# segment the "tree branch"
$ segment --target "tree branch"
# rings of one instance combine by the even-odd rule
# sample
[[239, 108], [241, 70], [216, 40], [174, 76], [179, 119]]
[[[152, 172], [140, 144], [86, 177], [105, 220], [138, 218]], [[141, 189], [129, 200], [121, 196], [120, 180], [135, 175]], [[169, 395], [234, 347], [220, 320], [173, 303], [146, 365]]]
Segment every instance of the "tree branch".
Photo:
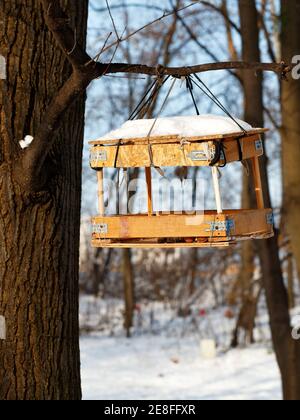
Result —
[[225, 62], [211, 63], [185, 67], [168, 67], [164, 68], [163, 66], [153, 67], [139, 64], [135, 64], [113, 63], [109, 65], [97, 62], [96, 69], [99, 78], [103, 73], [103, 68], [107, 69], [106, 73], [132, 73], [156, 76], [159, 75], [170, 75], [176, 77], [180, 77], [198, 73], [200, 73], [221, 70], [232, 70], [239, 69], [243, 70], [264, 71], [277, 73], [282, 77], [291, 72], [293, 66], [289, 66], [284, 63], [265, 63], [253, 62], [251, 63], [239, 61], [234, 61], [230, 62]]
[[65, 113], [68, 109], [80, 95], [81, 93], [85, 91], [90, 83], [90, 78], [75, 71], [73, 73], [57, 94], [48, 107], [45, 117], [38, 129], [31, 146], [24, 151], [21, 163], [22, 167], [22, 174], [27, 174], [22, 181], [27, 187], [34, 188], [35, 181], [39, 182], [38, 178], [41, 173], [44, 163], [55, 139], [54, 134], [59, 127]]
[[[161, 16], [146, 24], [140, 28], [130, 33], [125, 37], [118, 40], [106, 47], [103, 52], [105, 52], [119, 43], [122, 42], [126, 41], [133, 37], [147, 28], [159, 22], [168, 17], [172, 16], [174, 13], [173, 9], [172, 11], [165, 11], [162, 16]], [[195, 2], [194, 2], [187, 5], [177, 9], [176, 12], [178, 13], [185, 10], [190, 8], [199, 3]]]
[[229, 23], [232, 28], [236, 30], [236, 32], [240, 34], [241, 32], [240, 28], [236, 25], [234, 21], [231, 19], [230, 18], [227, 13], [226, 14], [222, 8], [223, 7], [219, 7], [208, 1], [202, 0], [201, 1], [200, 3], [208, 8], [209, 8], [222, 15], [225, 20]]
[[74, 68], [78, 68], [84, 65], [92, 59], [89, 56], [81, 47], [77, 41], [75, 32], [72, 29], [69, 24], [69, 19], [68, 17], [61, 8], [59, 0], [40, 0], [43, 7], [45, 20], [47, 26], [52, 33], [58, 44]]
[[[184, 19], [178, 14], [177, 10], [173, 7], [174, 13], [175, 13], [177, 18], [187, 32], [193, 42], [208, 55], [215, 61], [218, 61], [216, 56], [211, 52], [207, 46], [199, 41], [198, 38], [193, 31], [187, 24]], [[241, 77], [236, 73], [230, 70], [230, 74], [236, 78], [237, 78], [240, 83], [242, 83]], [[230, 26], [226, 19], [224, 18], [226, 25], [230, 27]], [[172, 5], [172, 0], [171, 3]]]

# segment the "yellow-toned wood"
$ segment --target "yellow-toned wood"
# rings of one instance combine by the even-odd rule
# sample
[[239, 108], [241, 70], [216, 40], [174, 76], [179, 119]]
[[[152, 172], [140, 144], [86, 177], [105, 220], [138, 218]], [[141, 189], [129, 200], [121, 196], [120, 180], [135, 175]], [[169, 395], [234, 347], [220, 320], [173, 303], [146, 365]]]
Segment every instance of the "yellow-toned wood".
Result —
[[[180, 143], [152, 144], [153, 164], [158, 167], [187, 166], [191, 167], [208, 166], [210, 161], [205, 158], [205, 154], [208, 145], [210, 150], [214, 150], [214, 143], [210, 141], [208, 142], [190, 143], [186, 142]], [[91, 167], [95, 169], [103, 167], [114, 167], [117, 155], [117, 168], [142, 167], [151, 167], [151, 162], [148, 144], [137, 144], [135, 145], [107, 146], [96, 146], [91, 149]], [[261, 156], [264, 150], [256, 148], [256, 142], [260, 139], [259, 135], [254, 135], [240, 140], [242, 147], [244, 159], [248, 159]], [[225, 143], [225, 151], [227, 163], [239, 160], [239, 151], [236, 139], [232, 138]], [[199, 152], [202, 160], [195, 160], [194, 154]], [[102, 159], [93, 159], [98, 153], [102, 154]], [[220, 164], [225, 163], [222, 160]]]
[[99, 215], [104, 216], [105, 212], [104, 197], [104, 179], [103, 168], [102, 168], [97, 171], [98, 189], [98, 207]]
[[[273, 226], [267, 222], [267, 215], [271, 214], [273, 210], [267, 209], [261, 210], [225, 211], [222, 215], [215, 212], [206, 212], [202, 215], [168, 215], [154, 216], [136, 215], [105, 217], [96, 217], [92, 219], [95, 231], [95, 226], [104, 225], [106, 226], [107, 233], [97, 233], [93, 233], [93, 239], [120, 239], [127, 240], [131, 239], [162, 238], [207, 238], [211, 240], [216, 239], [226, 240], [237, 237], [259, 237], [263, 235], [273, 235]], [[226, 231], [225, 228], [218, 230], [212, 230], [212, 223], [216, 224], [230, 220], [233, 223], [231, 228]]]
[[[101, 217], [93, 219], [93, 222], [97, 224], [107, 224], [108, 228], [108, 233], [104, 235], [93, 235], [93, 237], [115, 239], [122, 238], [126, 239], [145, 238], [199, 237], [210, 237], [212, 234], [209, 223], [214, 221], [214, 216], [209, 216], [205, 221], [203, 216], [192, 217], [179, 215], [172, 215], [168, 216], [127, 216], [117, 217], [119, 216], [101, 218]], [[226, 236], [226, 232], [216, 232], [213, 236], [224, 237]], [[221, 218], [217, 218], [225, 221], [225, 217]]]
[[147, 167], [145, 168], [146, 180], [147, 188], [148, 206], [148, 214], [150, 217], [153, 213], [153, 209], [152, 194], [152, 180], [151, 167]]
[[264, 199], [262, 186], [262, 182], [260, 169], [260, 165], [258, 157], [256, 157], [251, 159], [252, 163], [253, 173], [255, 188], [258, 209], [264, 209], [265, 205], [264, 204]]
[[163, 249], [192, 248], [225, 248], [236, 245], [236, 242], [232, 241], [231, 242], [205, 243], [198, 242], [188, 243], [166, 243], [150, 242], [146, 243], [140, 242], [122, 243], [118, 242], [110, 242], [98, 240], [92, 240], [92, 247], [106, 248], [145, 249], [151, 249], [155, 248], [159, 249]]
[[[180, 143], [182, 140], [186, 140], [190, 142], [206, 141], [213, 140], [222, 140], [226, 141], [239, 137], [243, 136], [244, 133], [238, 132], [236, 133], [204, 136], [184, 137], [178, 135], [162, 136], [154, 136], [150, 137], [151, 144], [164, 144], [178, 142]], [[88, 142], [91, 145], [117, 145], [121, 140], [121, 144], [126, 144], [130, 145], [137, 144], [149, 144], [149, 138], [140, 138], [118, 139], [104, 139], [104, 138]], [[268, 129], [263, 129], [260, 128], [247, 131], [245, 138], [249, 138], [253, 135], [260, 135], [269, 131]]]
[[271, 209], [262, 209], [260, 210], [241, 210], [231, 214], [234, 220], [235, 224], [235, 234], [237, 237], [258, 238], [265, 237], [266, 234], [268, 237], [273, 236], [273, 225], [268, 223], [267, 216], [273, 213]]

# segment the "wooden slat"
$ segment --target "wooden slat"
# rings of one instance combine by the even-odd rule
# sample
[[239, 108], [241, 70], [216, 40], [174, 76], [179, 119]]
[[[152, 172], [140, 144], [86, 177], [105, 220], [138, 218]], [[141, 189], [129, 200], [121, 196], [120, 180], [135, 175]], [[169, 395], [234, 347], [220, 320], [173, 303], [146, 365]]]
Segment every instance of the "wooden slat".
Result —
[[268, 209], [261, 210], [226, 211], [222, 214], [219, 214], [210, 212], [203, 215], [187, 216], [189, 215], [173, 215], [151, 216], [135, 215], [124, 216], [102, 217], [96, 217], [91, 220], [94, 225], [107, 225], [107, 234], [93, 234], [93, 239], [105, 239], [170, 238], [218, 238], [229, 239], [227, 234], [224, 230], [212, 232], [210, 223], [223, 222], [229, 219], [234, 221], [234, 228], [229, 235], [233, 237], [237, 236], [241, 237], [246, 236], [256, 236], [273, 233], [273, 226], [267, 223], [267, 215], [273, 211]]
[[97, 172], [98, 188], [98, 207], [99, 215], [104, 216], [105, 212], [104, 197], [104, 185], [103, 168], [99, 168]]
[[257, 200], [257, 204], [259, 210], [264, 208], [264, 199], [262, 185], [261, 173], [260, 169], [260, 165], [258, 157], [253, 157], [255, 158], [252, 158], [253, 175], [255, 187], [255, 191]]
[[152, 194], [152, 176], [151, 167], [146, 167], [145, 170], [146, 179], [147, 189], [148, 207], [148, 214], [150, 217], [153, 213], [153, 209]]
[[207, 243], [199, 243], [195, 242], [191, 243], [159, 243], [155, 242], [149, 243], [134, 242], [128, 243], [123, 243], [117, 242], [113, 243], [99, 240], [92, 240], [92, 247], [105, 248], [110, 248], [133, 249], [151, 249], [155, 248], [160, 249], [167, 249], [190, 248], [227, 248], [236, 245], [237, 243], [233, 241], [229, 242], [229, 241], [225, 242], [211, 243], [205, 242]]
[[216, 202], [217, 212], [218, 214], [222, 214], [223, 210], [221, 193], [220, 189], [220, 185], [219, 178], [218, 168], [214, 166], [214, 167], [211, 168], [213, 184], [215, 197]]
[[[117, 153], [118, 153], [117, 164], [117, 168], [142, 167], [151, 167], [148, 145], [139, 145], [126, 145], [118, 147], [114, 146], [104, 147], [106, 146], [96, 146], [91, 149], [91, 155], [95, 155], [96, 152], [104, 152], [106, 161], [96, 160], [91, 160], [91, 168], [114, 167]], [[204, 166], [208, 166], [210, 162], [206, 160], [193, 160], [191, 154], [194, 152], [205, 152], [206, 148], [207, 142], [191, 143], [181, 145], [177, 143], [169, 144], [152, 144], [153, 162], [155, 166], [161, 167], [184, 166], [195, 167]], [[261, 156], [264, 150], [256, 148], [256, 142], [260, 139], [260, 135], [255, 135], [241, 140], [243, 152], [243, 158], [248, 159]], [[236, 139], [231, 139], [225, 144], [226, 158], [227, 162], [239, 161], [239, 149]], [[213, 146], [213, 142], [209, 142], [209, 146]]]
[[235, 220], [235, 234], [237, 237], [250, 236], [254, 237], [258, 237], [266, 235], [273, 234], [273, 225], [268, 224], [267, 219], [267, 215], [272, 213], [272, 209], [261, 209], [257, 210], [238, 211], [235, 215], [233, 212], [231, 217]]
[[[164, 144], [176, 142], [180, 142], [184, 140], [191, 142], [205, 141], [214, 140], [222, 140], [227, 141], [231, 139], [243, 136], [243, 133], [239, 132], [236, 133], [211, 135], [205, 136], [195, 136], [191, 137], [176, 135], [160, 136], [156, 136], [150, 137], [151, 144]], [[89, 142], [90, 145], [117, 145], [120, 141], [122, 145], [123, 144], [127, 144], [131, 145], [136, 144], [149, 144], [149, 138], [139, 138], [117, 139], [106, 139], [104, 138], [95, 140]], [[247, 131], [247, 136], [244, 138], [254, 135], [261, 135], [269, 131], [269, 129], [260, 128]]]
[[[105, 235], [93, 235], [94, 238], [106, 238], [115, 239], [122, 238], [126, 239], [135, 238], [161, 238], [184, 237], [208, 237], [211, 235], [209, 221], [214, 222], [214, 216], [209, 216], [204, 223], [203, 217], [199, 216], [198, 222], [195, 217], [189, 218], [189, 216], [173, 215], [169, 216], [140, 216], [104, 217], [97, 217], [93, 219], [93, 223], [98, 224], [108, 224], [108, 233]], [[217, 232], [215, 236], [224, 236], [224, 232]], [[225, 221], [225, 217], [221, 217], [221, 220]]]

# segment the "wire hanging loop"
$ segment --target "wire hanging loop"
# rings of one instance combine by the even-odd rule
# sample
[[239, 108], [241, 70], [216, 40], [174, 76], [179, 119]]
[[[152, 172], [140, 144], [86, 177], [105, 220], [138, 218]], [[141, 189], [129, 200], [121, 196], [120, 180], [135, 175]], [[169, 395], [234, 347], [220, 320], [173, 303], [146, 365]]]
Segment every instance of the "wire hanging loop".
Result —
[[190, 75], [189, 75], [185, 77], [186, 81], [186, 86], [188, 91], [189, 91], [192, 98], [193, 104], [194, 104], [197, 115], [200, 116], [200, 112], [196, 102], [196, 100], [193, 92], [194, 88], [192, 81], [192, 79]]
[[134, 120], [138, 118], [142, 119], [148, 112], [155, 101], [160, 90], [167, 81], [169, 80], [170, 76], [166, 77], [160, 76], [161, 77], [157, 77], [146, 91], [143, 97], [129, 117], [129, 120]]
[[[230, 112], [221, 102], [216, 96], [209, 88], [200, 78], [197, 74], [187, 76], [187, 86], [191, 93], [195, 105], [194, 95], [192, 89], [190, 86], [191, 84], [197, 86], [205, 96], [206, 96], [230, 118], [237, 126], [241, 130], [243, 134], [237, 139], [237, 143], [239, 155], [239, 161], [243, 163], [243, 149], [241, 141], [243, 137], [247, 136], [247, 132], [243, 126]], [[210, 166], [214, 166], [218, 164], [223, 156], [224, 164], [219, 167], [223, 167], [227, 165], [226, 157], [225, 146], [222, 141], [215, 144], [216, 150], [216, 154], [215, 159], [211, 162]], [[198, 116], [198, 108], [195, 104], [196, 109]], [[195, 77], [197, 81], [194, 80], [194, 76]]]
[[236, 124], [243, 133], [245, 135], [247, 135], [247, 131], [245, 129], [230, 112], [221, 102], [216, 96], [209, 88], [200, 78], [197, 74], [194, 74], [194, 76], [197, 80], [199, 83], [196, 82], [192, 76], [190, 76], [190, 79], [202, 92], [203, 93], [217, 106]]

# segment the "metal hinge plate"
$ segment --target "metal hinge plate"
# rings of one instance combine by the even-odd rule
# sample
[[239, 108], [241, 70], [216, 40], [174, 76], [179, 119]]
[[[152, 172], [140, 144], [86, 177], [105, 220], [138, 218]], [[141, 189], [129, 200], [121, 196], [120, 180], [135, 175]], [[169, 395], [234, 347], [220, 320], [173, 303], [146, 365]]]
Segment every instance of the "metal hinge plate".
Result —
[[192, 151], [187, 157], [193, 161], [207, 161], [208, 159], [206, 153], [203, 151]]
[[[203, 150], [199, 151], [192, 151], [187, 157], [193, 161], [210, 161], [214, 160], [215, 156], [215, 147], [211, 147], [210, 149], [209, 147], [207, 152]], [[225, 160], [225, 155], [223, 151], [221, 153], [220, 160]]]
[[272, 225], [274, 225], [275, 221], [274, 219], [274, 215], [273, 213], [269, 213], [269, 215], [268, 213], [266, 217], [267, 219], [267, 224]]
[[104, 150], [97, 150], [95, 151], [91, 150], [90, 155], [90, 161], [93, 162], [106, 162], [107, 160], [107, 152]]
[[103, 223], [104, 224], [93, 224], [92, 227], [92, 233], [95, 234], [102, 234], [100, 235], [108, 234], [108, 225]]
[[261, 139], [257, 140], [255, 143], [255, 147], [257, 151], [259, 151], [263, 150], [263, 143]]
[[230, 219], [225, 221], [220, 221], [210, 222], [210, 229], [207, 231], [214, 232], [227, 232], [225, 233], [229, 236], [231, 233], [231, 231], [235, 229], [235, 224], [234, 220]]

